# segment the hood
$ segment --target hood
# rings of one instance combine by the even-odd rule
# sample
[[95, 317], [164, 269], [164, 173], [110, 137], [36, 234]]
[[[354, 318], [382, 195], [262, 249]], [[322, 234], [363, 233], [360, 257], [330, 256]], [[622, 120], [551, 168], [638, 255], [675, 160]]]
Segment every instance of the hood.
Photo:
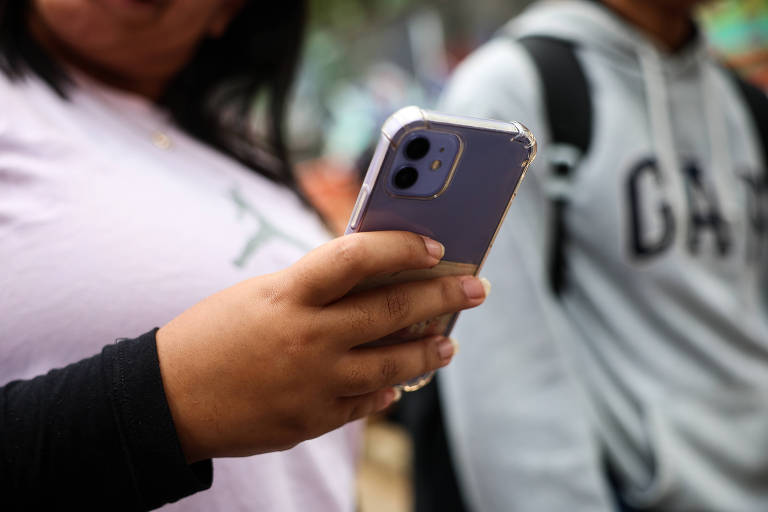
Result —
[[[702, 111], [705, 113], [711, 160], [716, 171], [713, 178], [719, 190], [727, 190], [720, 181], [730, 173], [735, 173], [729, 154], [728, 134], [724, 132], [725, 116], [719, 102], [706, 100], [718, 96], [715, 84], [718, 71], [709, 55], [706, 42], [697, 29], [691, 40], [680, 50], [673, 52], [667, 51], [631, 24], [598, 2], [585, 0], [546, 0], [535, 3], [501, 30], [517, 38], [532, 36], [549, 36], [574, 42], [581, 49], [601, 56], [630, 75], [635, 75], [644, 84], [646, 109], [653, 134], [654, 146], [665, 185], [675, 205], [685, 204], [685, 186], [682, 180], [670, 114], [670, 89], [679, 80], [697, 84]], [[726, 198], [724, 208], [726, 218], [728, 209], [737, 208], [736, 198]]]
[[706, 58], [708, 52], [706, 42], [697, 31], [691, 41], [678, 51], [670, 53], [656, 44], [632, 25], [598, 2], [579, 0], [550, 0], [537, 2], [508, 24], [506, 28], [517, 38], [532, 35], [546, 35], [575, 42], [584, 47], [592, 49], [610, 58], [618, 64], [636, 67], [640, 51], [652, 49], [661, 57], [667, 72], [682, 72], [696, 65]]

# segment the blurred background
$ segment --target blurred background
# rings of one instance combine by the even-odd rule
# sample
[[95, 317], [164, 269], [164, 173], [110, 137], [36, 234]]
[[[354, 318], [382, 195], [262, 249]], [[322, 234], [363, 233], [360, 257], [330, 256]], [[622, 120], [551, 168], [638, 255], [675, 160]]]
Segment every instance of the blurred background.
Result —
[[[468, 53], [487, 40], [508, 20], [525, 8], [530, 0], [454, 0], [450, 2], [431, 0], [312, 0], [311, 20], [300, 73], [289, 117], [289, 140], [303, 188], [338, 233], [343, 231], [359, 188], [359, 177], [366, 168], [380, 125], [393, 111], [410, 104], [433, 108], [452, 70]], [[768, 0], [728, 0], [713, 2], [700, 13], [701, 24], [714, 52], [749, 80], [768, 90]], [[398, 512], [411, 510], [411, 494], [409, 482], [410, 446], [408, 437], [397, 427], [378, 417], [369, 424], [365, 452], [359, 484], [361, 512]]]
[[[289, 118], [290, 138], [294, 159], [303, 175], [308, 195], [315, 198], [321, 210], [337, 229], [344, 229], [352, 196], [356, 196], [358, 169], [366, 167], [370, 156], [369, 149], [386, 117], [400, 107], [413, 104], [428, 108], [433, 107], [451, 71], [468, 53], [487, 40], [507, 21], [529, 4], [531, 0], [454, 0], [450, 2], [434, 0], [312, 0], [310, 28], [306, 42], [303, 61]], [[702, 25], [715, 53], [753, 82], [768, 90], [768, 0], [727, 0], [712, 2], [701, 14]]]
[[358, 189], [359, 170], [366, 167], [370, 156], [369, 149], [377, 137], [382, 122], [394, 111], [403, 106], [414, 104], [427, 108], [433, 107], [453, 68], [472, 50], [490, 38], [499, 27], [528, 4], [528, 0], [457, 0], [449, 2], [433, 0], [312, 0], [310, 26], [289, 120], [291, 149], [307, 193], [336, 228], [342, 231]]

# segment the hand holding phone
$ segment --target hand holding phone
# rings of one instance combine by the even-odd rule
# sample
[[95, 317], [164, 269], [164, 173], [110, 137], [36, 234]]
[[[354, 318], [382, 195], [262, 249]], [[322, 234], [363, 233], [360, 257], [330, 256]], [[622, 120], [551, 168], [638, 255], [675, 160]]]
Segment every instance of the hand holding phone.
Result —
[[[445, 246], [444, 259], [432, 269], [375, 276], [362, 283], [354, 291], [409, 281], [428, 279], [449, 275], [477, 275], [526, 172], [536, 153], [536, 142], [529, 130], [519, 123], [455, 116], [423, 110], [417, 107], [407, 107], [396, 112], [386, 121], [345, 233], [372, 231], [405, 230], [433, 238]], [[399, 343], [439, 334], [448, 336], [458, 315], [450, 314], [419, 323], [373, 342], [377, 345]], [[400, 386], [406, 391], [416, 390], [428, 383], [431, 374]]]

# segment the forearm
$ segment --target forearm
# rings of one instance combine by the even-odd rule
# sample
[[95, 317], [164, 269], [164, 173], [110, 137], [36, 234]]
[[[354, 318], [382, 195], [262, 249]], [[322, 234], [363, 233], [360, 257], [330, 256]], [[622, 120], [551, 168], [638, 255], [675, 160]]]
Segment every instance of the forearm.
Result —
[[188, 466], [178, 441], [165, 396], [155, 348], [155, 330], [134, 340], [125, 340], [106, 347], [100, 354], [27, 381], [13, 381], [0, 389], [0, 487], [6, 504], [11, 502], [11, 510], [73, 505], [88, 508], [96, 507], [113, 510], [146, 510], [210, 487], [212, 479], [211, 461]]

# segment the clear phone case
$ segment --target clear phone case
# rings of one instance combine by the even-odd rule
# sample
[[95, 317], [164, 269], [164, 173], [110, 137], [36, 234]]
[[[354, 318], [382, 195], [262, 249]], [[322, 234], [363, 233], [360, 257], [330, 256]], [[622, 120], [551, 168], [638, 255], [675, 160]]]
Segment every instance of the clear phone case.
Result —
[[[445, 257], [436, 267], [426, 270], [401, 272], [368, 280], [360, 285], [355, 291], [394, 283], [433, 278], [446, 275], [477, 275], [491, 247], [507, 211], [536, 153], [536, 140], [529, 130], [519, 123], [448, 115], [413, 107], [406, 107], [396, 112], [386, 121], [345, 233], [387, 230], [405, 230], [431, 237], [445, 245]], [[379, 345], [405, 342], [437, 334], [449, 335], [458, 315], [452, 313], [417, 324], [371, 343]], [[401, 385], [405, 392], [421, 388], [429, 382], [431, 374]]]

